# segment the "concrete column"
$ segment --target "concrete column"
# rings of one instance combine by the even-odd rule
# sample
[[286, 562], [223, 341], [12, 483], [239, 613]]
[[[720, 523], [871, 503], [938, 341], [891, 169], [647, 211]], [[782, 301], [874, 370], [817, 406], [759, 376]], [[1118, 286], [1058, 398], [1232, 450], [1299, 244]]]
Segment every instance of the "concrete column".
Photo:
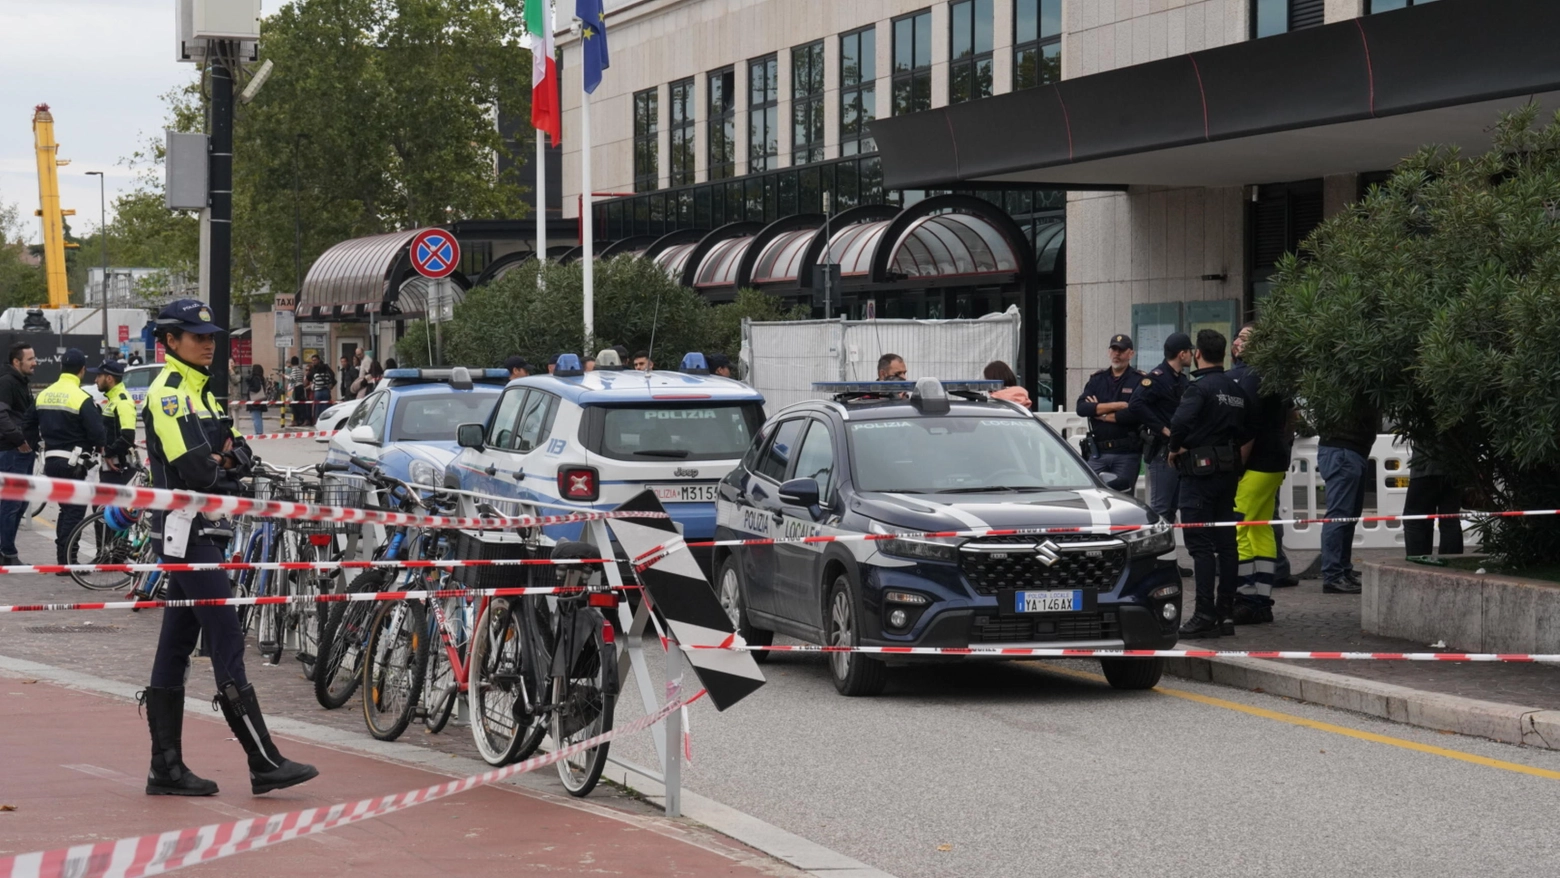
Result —
[[840, 74], [839, 70], [841, 57], [840, 42], [838, 36], [829, 36], [824, 39], [824, 52], [825, 60], [824, 79], [825, 95], [824, 132], [825, 158], [836, 158], [840, 156], [838, 145], [840, 140]]
[[1347, 20], [1359, 17], [1365, 14], [1365, 8], [1366, 0], [1326, 0], [1325, 11], [1325, 22], [1330, 23]]
[[667, 188], [670, 184], [670, 103], [671, 95], [669, 85], [661, 84], [656, 87], [657, 100], [656, 125], [656, 143], [658, 188]]
[[946, 3], [936, 3], [931, 8], [931, 108], [947, 106], [949, 99], [949, 60], [951, 32], [951, 17], [950, 6]]
[[793, 133], [791, 121], [793, 102], [793, 72], [792, 49], [786, 48], [777, 51], [777, 121], [778, 129], [776, 138], [778, 155], [774, 163], [774, 167], [789, 167], [792, 163]]
[[735, 116], [735, 176], [742, 176], [748, 174], [748, 150], [750, 142], [748, 120], [749, 96], [748, 92], [749, 80], [748, 64], [745, 59], [734, 64]]
[[993, 94], [1004, 94], [1012, 91], [1014, 78], [1014, 7], [1012, 3], [996, 2], [993, 6]]
[[694, 104], [693, 109], [695, 120], [695, 181], [700, 182], [709, 181], [708, 143], [709, 97], [708, 73], [702, 72], [694, 76]]
[[1341, 212], [1358, 199], [1358, 174], [1345, 174], [1325, 177], [1323, 181], [1324, 217], [1330, 217]]

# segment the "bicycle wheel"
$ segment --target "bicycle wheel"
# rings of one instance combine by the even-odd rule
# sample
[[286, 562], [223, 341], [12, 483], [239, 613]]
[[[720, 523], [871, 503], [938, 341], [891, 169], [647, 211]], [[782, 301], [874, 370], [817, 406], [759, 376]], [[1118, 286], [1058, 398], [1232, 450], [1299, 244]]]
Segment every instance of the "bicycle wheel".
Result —
[[[86, 517], [70, 534], [66, 554], [67, 564], [129, 564], [134, 550], [127, 531], [115, 531], [106, 525], [103, 514], [99, 512]], [[72, 571], [70, 575], [76, 583], [90, 590], [106, 590], [121, 589], [130, 585], [135, 577], [129, 573], [93, 572]]]
[[405, 731], [418, 704], [428, 658], [428, 643], [425, 607], [414, 600], [381, 604], [370, 624], [362, 689], [364, 717], [369, 731], [378, 740], [393, 741]]
[[[560, 749], [605, 733], [611, 729], [615, 707], [615, 671], [611, 664], [615, 659], [615, 648], [604, 641], [599, 624], [572, 661], [568, 676], [554, 678], [555, 709], [551, 730], [555, 744]], [[568, 792], [577, 797], [587, 796], [597, 784], [605, 764], [610, 742], [602, 743], [556, 762], [561, 781]], [[678, 742], [668, 742], [668, 746], [679, 746]]]
[[495, 600], [484, 609], [473, 629], [468, 652], [468, 703], [474, 740], [484, 760], [493, 766], [501, 766], [529, 756], [540, 744], [546, 727], [529, 711], [527, 689], [522, 677], [526, 638], [520, 613], [526, 602], [522, 599], [517, 601]]
[[[319, 641], [314, 688], [317, 700], [326, 709], [341, 708], [356, 691], [361, 681], [362, 660], [369, 624], [379, 604], [369, 601], [331, 603], [324, 629]], [[385, 573], [379, 570], [371, 570], [357, 576], [346, 588], [348, 594], [382, 591]]]
[[[439, 630], [435, 614], [430, 611], [429, 616], [431, 654], [422, 697], [422, 719], [429, 732], [436, 734], [442, 731], [448, 723], [460, 694], [454, 668], [449, 659], [448, 649], [453, 645], [458, 660], [464, 663], [468, 655], [465, 612], [468, 602], [460, 598], [445, 598], [441, 605], [450, 629], [450, 644], [445, 642], [444, 633]], [[440, 588], [440, 583], [427, 583], [428, 588]]]
[[[230, 572], [230, 588], [233, 597], [252, 597], [259, 583], [259, 571], [251, 569], [241, 569]], [[259, 536], [251, 530], [243, 539], [234, 544], [242, 548], [232, 557], [246, 563], [254, 563], [259, 562], [262, 548]], [[247, 636], [255, 625], [258, 615], [256, 605], [242, 605], [236, 608], [242, 634]]]
[[[291, 605], [285, 604], [255, 605], [255, 618], [257, 649], [266, 662], [273, 665], [278, 665], [285, 647], [286, 629], [286, 618]], [[256, 594], [263, 597], [286, 597], [290, 586], [285, 570], [263, 570], [258, 572]], [[265, 557], [263, 552], [259, 553], [262, 561], [286, 560], [285, 542], [278, 536], [269, 557]]]
[[[312, 680], [316, 669], [316, 657], [318, 649], [319, 627], [318, 619], [322, 605], [312, 600], [320, 594], [320, 573], [312, 570], [295, 570], [287, 572], [290, 594], [311, 599], [306, 601], [285, 605], [287, 629], [294, 639], [297, 649], [294, 657], [301, 663], [305, 679]], [[316, 548], [304, 538], [298, 542], [293, 560], [303, 563], [313, 563], [317, 560]]]

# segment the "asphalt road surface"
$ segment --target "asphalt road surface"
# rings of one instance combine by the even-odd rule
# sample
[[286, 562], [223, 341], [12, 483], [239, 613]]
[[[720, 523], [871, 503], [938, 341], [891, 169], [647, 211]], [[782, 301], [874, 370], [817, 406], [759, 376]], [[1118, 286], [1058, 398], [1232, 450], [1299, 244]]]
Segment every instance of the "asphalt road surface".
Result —
[[[1155, 692], [1117, 692], [1107, 687], [1093, 662], [1031, 662], [924, 665], [895, 670], [884, 696], [851, 700], [835, 694], [821, 656], [778, 655], [764, 667], [770, 683], [723, 715], [701, 701], [692, 715], [693, 763], [684, 769], [685, 787], [903, 878], [942, 876], [1352, 876], [1539, 876], [1560, 874], [1560, 753], [1520, 748], [1409, 727], [1263, 695], [1170, 679]], [[281, 465], [319, 460], [320, 444], [290, 440], [263, 444], [261, 454]], [[648, 736], [613, 745], [614, 754], [646, 766], [656, 764]], [[630, 680], [617, 714], [624, 723], [643, 712]], [[316, 720], [321, 713], [301, 697], [292, 706], [300, 718]], [[441, 738], [468, 733], [454, 727]]]

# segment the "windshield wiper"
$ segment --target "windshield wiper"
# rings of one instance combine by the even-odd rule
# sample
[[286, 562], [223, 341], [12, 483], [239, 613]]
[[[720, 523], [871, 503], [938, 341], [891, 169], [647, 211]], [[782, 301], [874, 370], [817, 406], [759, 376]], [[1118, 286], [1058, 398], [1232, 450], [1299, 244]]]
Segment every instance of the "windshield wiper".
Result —
[[633, 455], [671, 458], [675, 458], [679, 459], [686, 458], [691, 454], [687, 449], [653, 449], [651, 450], [632, 451]]
[[940, 489], [935, 493], [942, 494], [962, 494], [985, 493], [1043, 491], [1047, 489], [1039, 486], [980, 486], [978, 487], [969, 487]]

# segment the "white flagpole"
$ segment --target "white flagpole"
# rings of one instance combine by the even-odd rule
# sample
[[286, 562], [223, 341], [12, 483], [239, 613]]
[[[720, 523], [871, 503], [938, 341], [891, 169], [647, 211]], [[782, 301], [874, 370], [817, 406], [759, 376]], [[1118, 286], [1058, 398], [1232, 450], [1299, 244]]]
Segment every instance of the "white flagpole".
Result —
[[583, 308], [585, 344], [590, 345], [593, 334], [593, 279], [594, 275], [591, 159], [590, 94], [583, 89], [583, 67], [582, 63], [581, 146], [581, 180], [582, 192], [581, 211], [583, 278]]
[[546, 132], [540, 129], [535, 129], [536, 205], [535, 211], [536, 223], [536, 256], [539, 266], [546, 260], [547, 240], [547, 221], [546, 206], [547, 202], [546, 185]]

